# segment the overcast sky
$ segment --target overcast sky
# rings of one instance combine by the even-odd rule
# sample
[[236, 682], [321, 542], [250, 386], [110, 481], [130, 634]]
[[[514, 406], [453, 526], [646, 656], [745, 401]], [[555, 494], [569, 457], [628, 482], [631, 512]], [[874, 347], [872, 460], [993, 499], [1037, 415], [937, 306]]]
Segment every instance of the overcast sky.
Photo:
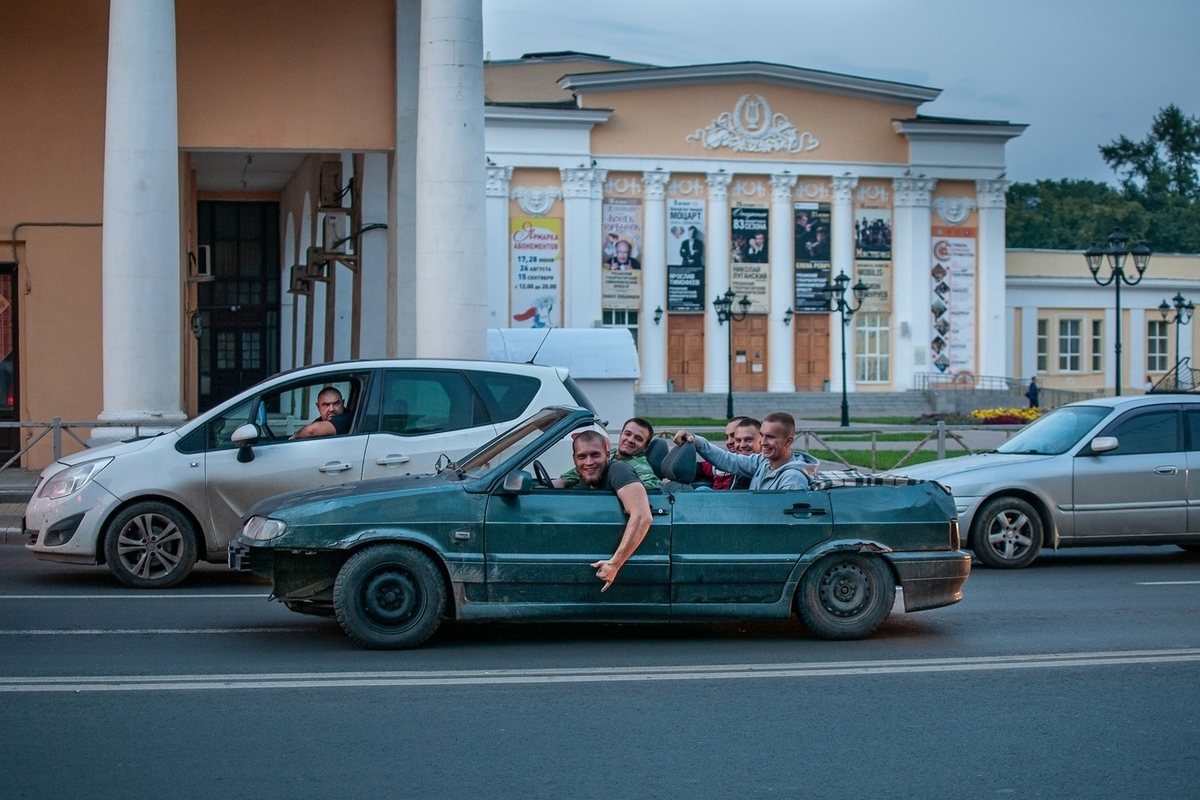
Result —
[[1098, 147], [1122, 135], [1143, 139], [1157, 110], [1173, 102], [1190, 115], [1200, 115], [1200, 0], [956, 0], [687, 0], [484, 0], [484, 50], [497, 60], [516, 58], [529, 51], [576, 50], [664, 66], [756, 60], [941, 88], [942, 96], [919, 109], [927, 115], [1010, 121], [1031, 126], [1008, 146], [1009, 180], [1082, 178], [1115, 183], [1115, 176], [1099, 156]]

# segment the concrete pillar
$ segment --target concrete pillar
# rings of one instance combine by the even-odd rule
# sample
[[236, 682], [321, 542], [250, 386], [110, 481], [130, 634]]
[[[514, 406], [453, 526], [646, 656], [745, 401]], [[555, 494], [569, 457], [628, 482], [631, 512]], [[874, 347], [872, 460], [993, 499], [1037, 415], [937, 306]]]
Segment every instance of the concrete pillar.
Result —
[[795, 392], [794, 367], [794, 338], [789, 324], [785, 322], [785, 313], [795, 302], [795, 246], [792, 193], [798, 176], [787, 174], [770, 176], [772, 194], [769, 225], [771, 234], [769, 240], [768, 376], [768, 392]]
[[127, 438], [133, 424], [143, 424], [142, 433], [172, 428], [187, 418], [182, 410], [182, 262], [174, 4], [150, 0], [112, 0], [110, 7], [103, 190], [102, 268], [103, 403], [99, 419], [124, 426], [93, 431], [93, 442]]
[[412, 357], [416, 355], [416, 288], [417, 130], [421, 36], [421, 0], [396, 0], [396, 142], [390, 164], [389, 203], [391, 214], [388, 231], [389, 259], [388, 288], [388, 357]]
[[359, 237], [360, 263], [357, 279], [361, 283], [359, 358], [386, 358], [388, 353], [388, 294], [389, 270], [387, 229], [369, 227], [388, 223], [389, 204], [388, 156], [383, 153], [366, 153], [363, 157], [363, 173], [361, 180], [362, 225], [365, 230]]
[[416, 352], [421, 357], [482, 358], [486, 356], [486, 299], [480, 289], [486, 285], [486, 231], [482, 45], [482, 0], [423, 0], [421, 4], [419, 110], [417, 124], [416, 207]]
[[[1032, 377], [1038, 374], [1037, 367], [1037, 332], [1038, 306], [1023, 306], [1021, 310], [1021, 351], [1019, 355], [1019, 366], [1013, 375], [1026, 383]], [[1090, 329], [1087, 333], [1090, 345]]]
[[893, 260], [892, 377], [895, 392], [914, 389], [916, 373], [933, 372], [929, 357], [929, 344], [932, 338], [931, 227], [931, 201], [937, 180], [921, 178], [904, 178], [894, 180]]
[[[832, 178], [833, 198], [831, 209], [831, 280], [844, 272], [851, 280], [846, 291], [846, 302], [854, 302], [850, 287], [854, 285], [854, 254], [855, 250], [854, 233], [853, 190], [857, 185], [858, 177], [847, 175]], [[830, 317], [830, 330], [832, 339], [830, 345], [830, 381], [832, 390], [839, 391], [842, 384], [841, 352], [842, 342], [841, 336], [845, 335], [847, 374], [846, 382], [847, 392], [855, 389], [853, 318], [846, 320], [851, 324], [843, 331], [841, 327], [841, 316], [833, 312]]]
[[[640, 391], [644, 393], [665, 393], [667, 389], [667, 351], [666, 316], [667, 297], [665, 185], [670, 176], [667, 171], [643, 172], [644, 220], [642, 266], [642, 307], [639, 322], [639, 346], [641, 366]], [[663, 309], [663, 318], [659, 323], [654, 322], [655, 309]]]
[[1006, 263], [1006, 240], [1005, 217], [1007, 182], [1002, 180], [976, 180], [976, 188], [979, 223], [977, 265], [978, 299], [977, 346], [979, 357], [976, 375], [1004, 376], [1006, 331], [1005, 327], [1006, 289], [1005, 279]]
[[512, 166], [502, 167], [491, 166], [487, 168], [486, 194], [486, 232], [487, 276], [486, 292], [488, 328], [508, 328], [511, 323], [509, 307], [510, 274], [511, 270], [510, 260], [509, 189], [513, 171]]
[[600, 204], [607, 171], [593, 168], [564, 168], [560, 170], [564, 209], [564, 326], [575, 328], [591, 328], [599, 325], [602, 313], [602, 272], [599, 251], [601, 240]]
[[729, 172], [707, 173], [708, 196], [707, 201], [708, 239], [706, 249], [706, 286], [708, 295], [705, 299], [705, 377], [704, 392], [709, 393], [727, 393], [730, 387], [730, 363], [728, 322], [720, 324], [712, 301], [730, 288], [730, 224], [728, 190], [732, 177]]

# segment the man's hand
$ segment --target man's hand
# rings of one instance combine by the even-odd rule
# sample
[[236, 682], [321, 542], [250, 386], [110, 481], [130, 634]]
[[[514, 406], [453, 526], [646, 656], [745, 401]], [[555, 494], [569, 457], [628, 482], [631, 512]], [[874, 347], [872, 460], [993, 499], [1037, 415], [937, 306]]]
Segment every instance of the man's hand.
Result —
[[600, 560], [602, 561], [593, 562], [590, 566], [597, 569], [596, 577], [605, 582], [601, 590], [603, 593], [611, 586], [615, 579], [620, 568], [615, 566], [611, 560]]
[[686, 442], [689, 443], [694, 443], [696, 439], [695, 434], [681, 428], [675, 435], [674, 440], [675, 444], [680, 445]]

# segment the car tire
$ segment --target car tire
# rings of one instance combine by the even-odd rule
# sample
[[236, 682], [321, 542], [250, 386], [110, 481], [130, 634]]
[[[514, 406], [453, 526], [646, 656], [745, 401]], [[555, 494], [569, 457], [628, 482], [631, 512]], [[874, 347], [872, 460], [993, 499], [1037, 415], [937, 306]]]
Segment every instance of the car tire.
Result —
[[1042, 517], [1031, 504], [1024, 500], [1014, 497], [998, 497], [984, 504], [975, 515], [970, 540], [970, 546], [978, 560], [987, 567], [1013, 569], [1027, 567], [1039, 555], [1044, 539]]
[[446, 588], [440, 572], [429, 557], [413, 547], [397, 544], [384, 544], [370, 547], [355, 554], [341, 567], [335, 581], [333, 594], [335, 614], [342, 628], [351, 639], [363, 646], [374, 649], [400, 649], [417, 647], [426, 641], [438, 628], [446, 607]]
[[177, 585], [186, 578], [196, 563], [198, 552], [196, 531], [190, 519], [179, 508], [163, 502], [148, 501], [133, 504], [116, 515], [108, 525], [104, 543], [104, 552], [107, 566], [118, 581], [130, 587], [142, 589], [164, 589]]
[[801, 580], [797, 600], [798, 612], [807, 628], [819, 638], [837, 640], [859, 639], [869, 635], [887, 618], [895, 601], [895, 583], [890, 570], [880, 557], [854, 552], [840, 552], [824, 557], [808, 568]]

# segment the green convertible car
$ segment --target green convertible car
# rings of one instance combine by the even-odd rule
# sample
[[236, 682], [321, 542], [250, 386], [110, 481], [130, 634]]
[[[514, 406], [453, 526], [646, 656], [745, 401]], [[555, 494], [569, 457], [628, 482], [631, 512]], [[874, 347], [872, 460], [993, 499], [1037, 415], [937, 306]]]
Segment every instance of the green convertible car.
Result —
[[463, 621], [686, 621], [789, 617], [795, 610], [815, 636], [833, 639], [861, 638], [873, 632], [889, 615], [899, 585], [906, 612], [935, 608], [960, 601], [971, 557], [961, 549], [953, 499], [938, 483], [820, 473], [811, 491], [705, 491], [671, 480], [648, 493], [653, 520], [648, 534], [605, 593], [590, 563], [610, 557], [622, 536], [626, 520], [618, 496], [608, 491], [552, 488], [545, 465], [569, 465], [572, 434], [596, 424], [591, 411], [548, 407], [458, 462], [445, 464], [437, 474], [385, 478], [280, 495], [253, 506], [229, 552], [230, 565], [273, 580], [273, 596], [297, 612], [336, 616], [346, 633], [359, 644], [375, 648], [411, 648], [424, 642], [447, 616]]

